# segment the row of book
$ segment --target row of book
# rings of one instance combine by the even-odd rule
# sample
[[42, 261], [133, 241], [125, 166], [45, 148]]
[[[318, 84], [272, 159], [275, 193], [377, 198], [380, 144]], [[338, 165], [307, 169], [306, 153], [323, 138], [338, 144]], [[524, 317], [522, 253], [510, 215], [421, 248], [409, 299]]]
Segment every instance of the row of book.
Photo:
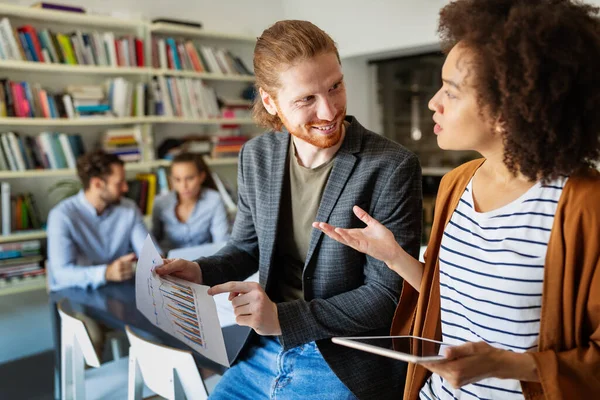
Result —
[[192, 71], [238, 75], [253, 75], [252, 71], [250, 71], [240, 57], [235, 56], [231, 51], [223, 48], [217, 48], [196, 44], [190, 40], [183, 40], [171, 38], [152, 38], [152, 66], [155, 68]]
[[35, 229], [41, 229], [43, 225], [42, 219], [33, 197], [30, 193], [18, 194], [11, 193], [11, 185], [7, 182], [0, 182], [0, 219], [2, 227], [2, 235], [10, 235], [12, 232]]
[[153, 78], [151, 89], [151, 96], [154, 102], [153, 108], [155, 115], [183, 117], [186, 118], [219, 118], [221, 115], [216, 93], [214, 89], [206, 85], [199, 79], [170, 77], [158, 76]]
[[45, 271], [42, 265], [43, 258], [41, 252], [41, 240], [28, 240], [9, 243], [0, 244], [0, 279], [8, 279], [20, 277], [43, 275]]
[[137, 174], [135, 179], [127, 181], [129, 189], [126, 196], [134, 201], [138, 206], [143, 215], [151, 215], [156, 195], [167, 193], [169, 190], [167, 175], [165, 168], [162, 167], [157, 169], [156, 173], [149, 173]]
[[83, 142], [80, 134], [69, 134], [63, 133], [43, 132], [36, 136], [28, 136], [12, 132], [0, 133], [0, 170], [21, 171], [35, 169], [49, 169], [76, 168], [76, 161], [79, 156], [85, 153]]
[[178, 117], [194, 119], [225, 118], [243, 118], [251, 116], [248, 106], [227, 106], [224, 102], [220, 102], [214, 89], [199, 79], [155, 76], [150, 84], [139, 82], [130, 82], [120, 77], [107, 80], [101, 85], [68, 85], [63, 92], [53, 93], [42, 88], [41, 84], [0, 79], [0, 117], [39, 118], [57, 119], [62, 118], [72, 119], [90, 117], [134, 117], [155, 116]]
[[4, 79], [0, 79], [0, 117], [41, 118], [74, 118], [100, 116], [123, 117], [133, 116], [138, 117], [147, 115], [147, 85], [143, 83], [135, 83], [129, 82], [122, 78], [109, 79], [102, 85], [68, 86], [63, 93], [53, 93], [43, 89], [38, 83], [20, 82]]
[[125, 35], [117, 38], [113, 32], [94, 32], [84, 33], [79, 30], [67, 33], [54, 32], [48, 29], [37, 30], [31, 25], [26, 25], [13, 29], [10, 20], [5, 17], [0, 22], [0, 60], [10, 60], [68, 64], [73, 65], [89, 65], [123, 67], [145, 67], [144, 50], [144, 44], [142, 40], [132, 35]]

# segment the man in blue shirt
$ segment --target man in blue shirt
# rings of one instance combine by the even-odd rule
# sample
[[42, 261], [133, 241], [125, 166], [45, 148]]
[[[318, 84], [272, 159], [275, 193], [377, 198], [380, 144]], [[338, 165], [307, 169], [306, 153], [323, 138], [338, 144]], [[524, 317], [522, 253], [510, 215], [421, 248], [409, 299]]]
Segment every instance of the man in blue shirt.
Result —
[[83, 187], [79, 193], [62, 201], [50, 211], [47, 223], [49, 284], [50, 290], [58, 290], [69, 287], [96, 288], [110, 281], [118, 282], [130, 279], [133, 275], [133, 262], [140, 253], [148, 231], [143, 222], [141, 213], [135, 202], [122, 196], [128, 191], [123, 162], [118, 157], [99, 150], [84, 155], [77, 161], [77, 171]]

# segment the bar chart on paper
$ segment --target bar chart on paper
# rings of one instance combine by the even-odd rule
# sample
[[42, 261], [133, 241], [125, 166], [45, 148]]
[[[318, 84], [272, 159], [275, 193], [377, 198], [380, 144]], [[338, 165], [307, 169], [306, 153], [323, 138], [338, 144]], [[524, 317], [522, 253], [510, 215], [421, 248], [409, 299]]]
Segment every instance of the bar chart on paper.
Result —
[[155, 268], [163, 264], [163, 261], [149, 235], [144, 244], [138, 263], [136, 274], [136, 305], [143, 315], [159, 328], [175, 337], [202, 355], [222, 365], [229, 366], [221, 328], [214, 299], [207, 292], [209, 287], [197, 284], [173, 277], [160, 277], [154, 272]]
[[163, 279], [160, 284], [159, 290], [162, 298], [161, 307], [161, 311], [167, 315], [173, 325], [177, 326], [176, 331], [177, 336], [195, 344], [204, 347], [205, 342], [203, 333], [202, 322], [198, 315], [196, 308], [196, 303], [193, 290], [188, 286]]

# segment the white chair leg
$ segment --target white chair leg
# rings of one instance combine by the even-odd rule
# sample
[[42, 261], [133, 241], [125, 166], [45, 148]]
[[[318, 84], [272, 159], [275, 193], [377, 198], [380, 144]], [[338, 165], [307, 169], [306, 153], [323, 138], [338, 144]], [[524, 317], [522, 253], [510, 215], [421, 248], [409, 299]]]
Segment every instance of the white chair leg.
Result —
[[144, 384], [143, 383], [143, 379], [137, 358], [133, 349], [130, 346], [129, 355], [129, 368], [128, 391], [128, 400], [142, 400]]
[[178, 374], [176, 369], [173, 369], [173, 393], [174, 395], [173, 400], [186, 400], [186, 397], [184, 389], [180, 378]]
[[110, 340], [111, 349], [112, 353], [113, 360], [118, 360], [122, 357], [120, 349], [120, 346], [119, 339], [113, 336]]

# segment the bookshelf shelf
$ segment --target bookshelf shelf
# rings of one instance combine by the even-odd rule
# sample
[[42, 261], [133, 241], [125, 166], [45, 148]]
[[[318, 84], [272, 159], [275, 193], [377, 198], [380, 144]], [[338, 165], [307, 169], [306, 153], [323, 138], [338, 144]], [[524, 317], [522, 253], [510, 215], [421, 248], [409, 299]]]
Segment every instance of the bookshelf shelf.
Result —
[[41, 290], [46, 289], [46, 275], [40, 275], [42, 276], [27, 277], [17, 280], [14, 279], [8, 282], [4, 281], [0, 281], [0, 296], [25, 292]]
[[152, 23], [148, 26], [151, 33], [165, 35], [177, 35], [181, 36], [223, 40], [245, 42], [256, 42], [257, 38], [250, 35], [242, 35], [221, 33], [208, 31], [204, 29], [165, 23]]
[[193, 71], [174, 70], [143, 67], [119, 67], [88, 65], [75, 65], [26, 61], [6, 60], [0, 60], [0, 70], [11, 71], [25, 71], [43, 73], [63, 73], [87, 75], [122, 76], [171, 76], [184, 77], [208, 80], [243, 82], [254, 82], [256, 78], [252, 75], [230, 75], [215, 73], [200, 73]]
[[49, 21], [59, 23], [90, 26], [106, 28], [126, 29], [130, 30], [142, 27], [146, 24], [143, 20], [124, 19], [108, 16], [69, 12], [41, 9], [2, 3], [0, 6], [0, 15], [43, 21]]
[[50, 126], [54, 127], [63, 126], [92, 126], [115, 125], [140, 124], [148, 121], [148, 117], [137, 117], [115, 118], [78, 118], [74, 119], [60, 118], [30, 118], [4, 117], [0, 119], [0, 126], [38, 126], [45, 127]]
[[201, 73], [193, 71], [176, 70], [166, 69], [152, 69], [152, 75], [158, 75], [193, 78], [208, 80], [230, 81], [243, 82], [254, 82], [256, 78], [252, 75], [230, 75], [215, 73]]
[[148, 68], [135, 67], [118, 67], [87, 65], [75, 65], [26, 61], [4, 60], [0, 60], [0, 70], [5, 70], [39, 72], [56, 73], [108, 75], [147, 75], [151, 73], [152, 69]]
[[149, 116], [147, 117], [104, 118], [78, 118], [74, 119], [58, 118], [54, 119], [50, 118], [26, 118], [8, 117], [0, 118], [0, 126], [32, 126], [51, 127], [74, 126], [105, 126], [124, 125], [141, 124], [164, 123], [192, 124], [205, 125], [214, 125], [227, 124], [242, 125], [255, 124], [251, 118], [236, 118], [192, 119], [173, 117]]
[[[39, 178], [50, 177], [69, 176], [73, 176], [77, 173], [75, 169], [34, 169], [36, 170], [14, 171], [0, 171], [0, 179], [34, 178], [39, 177]], [[125, 164], [126, 171], [136, 172], [137, 171], [146, 171], [153, 168], [162, 167], [170, 165], [170, 160], [154, 160], [156, 161], [140, 162], [133, 162]]]
[[[75, 169], [34, 169], [36, 170], [14, 171], [0, 171], [0, 179], [36, 178], [56, 177], [69, 176], [73, 176], [77, 173]], [[142, 171], [146, 171], [150, 169], [161, 167], [167, 167], [171, 164], [171, 160], [154, 160], [156, 161], [140, 162], [133, 162], [125, 164], [126, 171], [131, 172]], [[214, 159], [206, 156], [205, 160], [209, 166], [213, 166], [236, 165], [238, 160], [234, 157], [220, 158]], [[27, 235], [30, 233], [20, 233], [14, 235], [19, 237], [13, 240], [19, 240], [23, 235]], [[7, 238], [4, 236], [0, 236], [0, 243], [2, 242], [1, 238]], [[31, 233], [32, 235], [39, 234], [39, 232]]]
[[27, 231], [19, 232], [8, 235], [0, 235], [0, 243], [6, 243], [10, 242], [26, 240], [41, 239], [46, 239], [46, 232], [42, 230], [37, 230], [35, 231]]
[[223, 124], [228, 125], [250, 125], [255, 123], [251, 118], [224, 118], [202, 119], [191, 119], [176, 117], [162, 117], [149, 117], [153, 123], [164, 123], [187, 124], [212, 125], [219, 125]]

